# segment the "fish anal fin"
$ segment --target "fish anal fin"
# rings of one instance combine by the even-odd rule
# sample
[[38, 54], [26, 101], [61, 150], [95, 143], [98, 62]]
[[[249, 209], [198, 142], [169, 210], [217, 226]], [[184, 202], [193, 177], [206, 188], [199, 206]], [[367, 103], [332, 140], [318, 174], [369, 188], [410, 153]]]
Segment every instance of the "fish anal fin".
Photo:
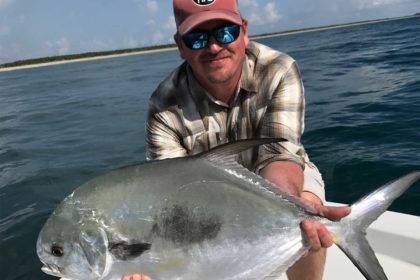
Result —
[[139, 256], [145, 252], [146, 251], [150, 250], [152, 244], [148, 243], [138, 242], [140, 243], [133, 242], [135, 243], [129, 243], [125, 241], [122, 241], [118, 242], [114, 242], [109, 244], [109, 252], [118, 259], [122, 260], [126, 260], [135, 258]]
[[346, 240], [341, 240], [335, 244], [343, 251], [352, 262], [365, 277], [366, 279], [371, 280], [386, 280], [388, 279], [373, 250], [369, 244], [363, 233], [355, 233], [348, 236]]

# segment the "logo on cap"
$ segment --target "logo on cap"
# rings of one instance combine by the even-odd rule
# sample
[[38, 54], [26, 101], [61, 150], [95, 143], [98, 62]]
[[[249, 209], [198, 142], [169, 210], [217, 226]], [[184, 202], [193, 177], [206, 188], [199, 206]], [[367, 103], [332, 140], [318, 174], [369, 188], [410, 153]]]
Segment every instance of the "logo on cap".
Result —
[[193, 3], [194, 1], [197, 5], [204, 6], [205, 6], [213, 4], [213, 2], [217, 1], [215, 0], [193, 0]]

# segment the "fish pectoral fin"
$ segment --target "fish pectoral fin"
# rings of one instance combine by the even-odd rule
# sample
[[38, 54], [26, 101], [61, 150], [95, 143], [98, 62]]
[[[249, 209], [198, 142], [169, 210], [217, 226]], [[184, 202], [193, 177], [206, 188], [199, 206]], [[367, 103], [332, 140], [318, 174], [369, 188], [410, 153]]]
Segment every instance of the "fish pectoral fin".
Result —
[[113, 242], [109, 244], [109, 252], [118, 259], [122, 260], [126, 260], [138, 257], [146, 251], [150, 250], [152, 244], [148, 243], [141, 242], [135, 243], [129, 243], [125, 241], [122, 241], [118, 242]]
[[79, 243], [91, 268], [92, 272], [98, 276], [102, 275], [104, 273], [106, 266], [107, 245], [108, 240], [106, 234], [102, 228], [97, 228], [95, 229], [86, 229], [81, 231], [79, 237]]

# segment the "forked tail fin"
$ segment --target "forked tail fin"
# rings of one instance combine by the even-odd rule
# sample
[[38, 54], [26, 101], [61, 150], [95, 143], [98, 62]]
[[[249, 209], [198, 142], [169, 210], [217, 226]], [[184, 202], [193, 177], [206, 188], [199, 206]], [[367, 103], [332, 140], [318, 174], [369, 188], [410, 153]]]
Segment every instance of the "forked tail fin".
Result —
[[407, 190], [413, 183], [420, 179], [420, 171], [416, 171], [408, 174], [398, 179], [388, 183], [362, 198], [351, 206], [352, 212], [338, 223], [331, 227], [327, 226], [335, 236], [334, 241], [338, 246], [349, 258], [365, 277], [369, 280], [383, 280], [387, 279], [385, 274], [366, 238], [366, 230], [370, 224], [374, 221], [383, 213], [384, 213], [394, 200]]

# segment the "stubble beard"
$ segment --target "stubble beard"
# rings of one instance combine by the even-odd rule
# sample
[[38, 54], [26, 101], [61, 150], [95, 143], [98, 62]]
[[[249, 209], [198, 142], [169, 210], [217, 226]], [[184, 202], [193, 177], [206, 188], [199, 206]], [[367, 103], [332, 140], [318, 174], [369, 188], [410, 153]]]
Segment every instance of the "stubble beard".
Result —
[[223, 73], [225, 74], [213, 75], [208, 75], [207, 77], [210, 82], [213, 83], [217, 84], [221, 84], [225, 83], [229, 81], [234, 77], [234, 73]]
[[208, 81], [215, 84], [220, 84], [227, 83], [233, 80], [236, 76], [238, 72], [242, 69], [241, 65], [236, 65], [236, 67], [232, 68], [224, 66], [216, 67], [218, 68], [211, 69], [208, 71], [206, 76]]
[[[232, 61], [228, 61], [228, 65], [210, 66], [206, 72], [206, 76], [208, 81], [212, 83], [219, 84], [225, 83], [229, 81], [234, 77], [237, 70], [238, 69], [229, 69], [229, 64], [233, 62]], [[232, 57], [230, 53], [226, 51], [227, 52], [222, 52], [215, 55], [206, 55], [202, 57], [203, 62], [204, 61], [208, 61], [213, 59], [222, 58], [227, 58], [228, 60], [232, 59]]]

